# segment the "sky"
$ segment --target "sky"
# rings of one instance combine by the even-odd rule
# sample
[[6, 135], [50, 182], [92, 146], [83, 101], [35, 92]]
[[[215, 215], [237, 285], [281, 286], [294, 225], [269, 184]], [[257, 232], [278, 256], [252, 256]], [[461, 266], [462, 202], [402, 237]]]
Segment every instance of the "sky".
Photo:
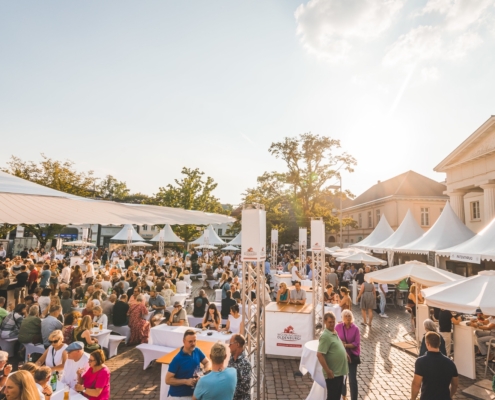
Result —
[[57, 160], [70, 159], [80, 171], [94, 170], [98, 177], [110, 174], [127, 183], [133, 192], [151, 194], [179, 177], [182, 167], [199, 168], [219, 184], [214, 194], [224, 203], [239, 204], [245, 189], [256, 185], [256, 178], [265, 171], [283, 170], [283, 163], [267, 153], [271, 143], [308, 132], [341, 140], [341, 148], [358, 159], [354, 174], [343, 173], [343, 187], [358, 195], [377, 182], [412, 169], [440, 182], [446, 177], [432, 169], [495, 112], [495, 0], [406, 0], [214, 1], [29, 1], [19, 2], [0, 0], [0, 167], [14, 154], [25, 160], [39, 161], [42, 153]]

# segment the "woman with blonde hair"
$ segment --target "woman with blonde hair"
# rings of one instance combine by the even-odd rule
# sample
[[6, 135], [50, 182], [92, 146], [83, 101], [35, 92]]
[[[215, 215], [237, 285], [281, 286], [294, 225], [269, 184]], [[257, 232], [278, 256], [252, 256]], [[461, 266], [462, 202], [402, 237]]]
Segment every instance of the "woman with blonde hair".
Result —
[[63, 343], [64, 338], [63, 334], [61, 330], [55, 330], [49, 334], [49, 339], [50, 345], [41, 356], [36, 363], [39, 366], [45, 365], [48, 367], [50, 367], [52, 372], [59, 371], [59, 374], [63, 373], [64, 366], [67, 359], [67, 354], [65, 350], [68, 345]]
[[[348, 374], [350, 391], [351, 395], [351, 400], [358, 400], [358, 394], [357, 367], [361, 362], [360, 357], [360, 330], [354, 323], [354, 318], [353, 313], [349, 310], [344, 310], [341, 315], [343, 321], [336, 325], [335, 330], [337, 333], [343, 344], [348, 356], [348, 362], [349, 372]], [[345, 399], [347, 394], [347, 388], [346, 383], [344, 383], [341, 394]]]
[[281, 282], [279, 286], [279, 290], [277, 292], [276, 302], [279, 303], [289, 303], [289, 291], [285, 282]]
[[350, 310], [352, 302], [349, 295], [350, 292], [348, 288], [345, 287], [341, 287], [340, 290], [341, 296], [342, 294], [342, 299], [339, 304], [342, 310]]
[[87, 315], [82, 318], [80, 325], [74, 331], [74, 337], [76, 341], [84, 342], [84, 351], [89, 353], [100, 348], [97, 338], [91, 338], [92, 322], [91, 316]]
[[39, 400], [40, 396], [36, 386], [34, 378], [32, 374], [27, 371], [21, 370], [11, 374], [7, 379], [5, 386], [4, 393], [7, 400]]

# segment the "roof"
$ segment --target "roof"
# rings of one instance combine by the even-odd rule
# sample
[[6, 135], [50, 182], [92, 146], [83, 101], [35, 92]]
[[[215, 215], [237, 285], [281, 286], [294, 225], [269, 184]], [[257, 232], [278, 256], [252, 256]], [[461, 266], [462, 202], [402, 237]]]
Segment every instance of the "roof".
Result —
[[347, 208], [349, 208], [387, 198], [394, 196], [421, 197], [440, 197], [449, 198], [442, 193], [446, 190], [445, 184], [440, 183], [411, 170], [404, 173], [384, 181], [380, 181], [350, 202]]
[[375, 246], [377, 244], [382, 242], [391, 236], [394, 232], [390, 226], [387, 220], [385, 215], [382, 215], [379, 222], [373, 232], [363, 240], [357, 243], [350, 246], [351, 247], [358, 247], [367, 249], [367, 248]]

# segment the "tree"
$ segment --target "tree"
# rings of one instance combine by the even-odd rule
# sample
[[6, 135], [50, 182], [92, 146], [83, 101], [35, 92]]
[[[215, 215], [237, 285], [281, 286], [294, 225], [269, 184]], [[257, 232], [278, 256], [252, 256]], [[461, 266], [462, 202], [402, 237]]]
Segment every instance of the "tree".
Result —
[[7, 224], [3, 224], [1, 225], [0, 226], [0, 238], [7, 237], [7, 236], [11, 231], [15, 229], [17, 225]]
[[40, 224], [30, 225], [24, 224], [23, 226], [37, 238], [40, 243], [40, 247], [44, 248], [48, 242], [52, 240], [55, 236], [60, 234], [65, 227], [65, 225], [51, 224]]
[[129, 195], [130, 191], [127, 187], [126, 182], [119, 181], [111, 175], [107, 175], [100, 183], [97, 188], [99, 197], [106, 200], [112, 200], [118, 202], [124, 202]]
[[[184, 167], [180, 173], [184, 176], [182, 180], [175, 179], [175, 185], [169, 184], [165, 187], [160, 187], [158, 192], [152, 200], [153, 204], [164, 206], [215, 213], [225, 214], [229, 212], [224, 210], [220, 202], [212, 193], [216, 189], [217, 185], [211, 177], [204, 178], [205, 174], [198, 169], [192, 169]], [[174, 230], [186, 243], [195, 238], [198, 234], [196, 227], [191, 225], [174, 226]]]

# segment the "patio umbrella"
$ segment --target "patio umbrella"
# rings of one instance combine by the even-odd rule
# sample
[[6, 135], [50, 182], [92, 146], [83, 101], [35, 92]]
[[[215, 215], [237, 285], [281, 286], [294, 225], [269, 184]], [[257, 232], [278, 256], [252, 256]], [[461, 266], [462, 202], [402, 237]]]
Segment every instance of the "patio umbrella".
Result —
[[445, 270], [428, 265], [418, 261], [411, 261], [400, 265], [365, 274], [365, 281], [373, 283], [385, 283], [394, 284], [408, 278], [424, 286], [433, 286], [448, 282], [459, 281], [466, 280], [463, 276], [449, 272]]
[[335, 259], [339, 262], [357, 264], [380, 265], [382, 265], [382, 266], [387, 264], [387, 262], [383, 260], [364, 253], [357, 253], [352, 255], [344, 257], [339, 257]]
[[422, 290], [421, 293], [425, 298], [425, 302], [428, 306], [435, 307], [468, 314], [475, 314], [477, 308], [481, 308], [482, 312], [488, 315], [495, 315], [495, 290], [492, 289], [495, 287], [495, 271], [491, 270], [481, 271], [476, 275], [459, 281], [447, 283]]
[[96, 245], [92, 243], [85, 241], [81, 240], [78, 240], [70, 242], [65, 242], [64, 241], [63, 246], [67, 246], [84, 247], [96, 247]]

